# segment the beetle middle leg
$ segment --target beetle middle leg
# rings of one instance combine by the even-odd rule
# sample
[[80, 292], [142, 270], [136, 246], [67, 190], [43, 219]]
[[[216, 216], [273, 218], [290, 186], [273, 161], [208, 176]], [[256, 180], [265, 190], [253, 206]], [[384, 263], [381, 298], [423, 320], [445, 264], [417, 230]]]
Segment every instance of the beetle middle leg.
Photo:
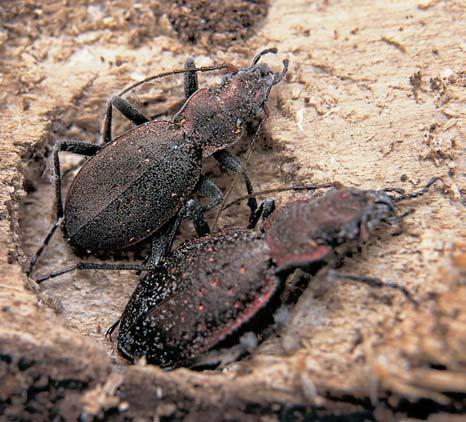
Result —
[[64, 151], [86, 156], [93, 156], [102, 148], [99, 146], [94, 144], [81, 141], [60, 141], [55, 144], [53, 151], [54, 177], [55, 183], [56, 207], [56, 217], [55, 221], [41, 245], [31, 259], [31, 260], [26, 271], [27, 276], [31, 273], [35, 264], [45, 249], [54, 233], [60, 224], [60, 221], [64, 214], [63, 209], [62, 191], [61, 174], [59, 156], [59, 152]]
[[217, 206], [223, 202], [223, 193], [218, 187], [210, 178], [203, 176], [197, 187], [196, 191], [212, 200], [210, 203], [204, 206], [200, 206], [196, 201], [192, 199], [188, 201], [183, 212], [185, 218], [190, 218], [198, 235], [199, 236], [203, 236], [211, 232], [208, 224], [204, 217], [204, 213]]
[[222, 165], [226, 168], [230, 170], [238, 173], [242, 173], [245, 182], [248, 195], [248, 200], [247, 204], [251, 211], [249, 221], [249, 226], [252, 227], [255, 218], [255, 214], [257, 210], [257, 201], [254, 195], [253, 187], [246, 170], [243, 166], [240, 159], [228, 151], [226, 150], [220, 150], [213, 154], [214, 158]]
[[254, 214], [253, 218], [250, 222], [248, 228], [255, 228], [261, 216], [262, 216], [262, 220], [263, 222], [272, 214], [275, 209], [275, 201], [272, 199], [265, 199], [260, 205], [256, 212]]
[[143, 263], [144, 266], [150, 259], [150, 267], [155, 268], [160, 260], [168, 253], [172, 245], [174, 237], [182, 219], [186, 218], [190, 218], [199, 237], [210, 233], [210, 228], [204, 217], [204, 213], [218, 205], [223, 201], [223, 193], [213, 181], [207, 177], [203, 176], [196, 190], [196, 191], [212, 200], [208, 205], [201, 206], [194, 200], [189, 200], [183, 209], [179, 212], [178, 216], [164, 226], [164, 228], [157, 235], [152, 242], [151, 253], [146, 258]]

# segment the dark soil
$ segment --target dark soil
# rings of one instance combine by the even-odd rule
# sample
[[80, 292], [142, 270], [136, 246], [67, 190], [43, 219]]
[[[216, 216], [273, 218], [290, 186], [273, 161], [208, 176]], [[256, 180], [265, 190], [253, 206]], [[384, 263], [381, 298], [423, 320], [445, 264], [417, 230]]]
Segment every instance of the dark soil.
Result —
[[165, 0], [164, 3], [168, 9], [167, 14], [173, 27], [183, 41], [193, 43], [203, 42], [213, 46], [228, 46], [236, 42], [248, 39], [253, 35], [258, 24], [266, 17], [269, 5], [269, 0], [225, 0], [213, 2], [202, 0], [183, 0], [169, 1]]

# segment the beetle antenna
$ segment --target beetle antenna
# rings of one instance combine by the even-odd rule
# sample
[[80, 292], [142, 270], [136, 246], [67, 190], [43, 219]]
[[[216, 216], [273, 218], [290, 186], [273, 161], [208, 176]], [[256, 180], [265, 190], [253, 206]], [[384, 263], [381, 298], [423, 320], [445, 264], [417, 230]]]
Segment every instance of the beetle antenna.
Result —
[[125, 94], [131, 90], [147, 82], [157, 79], [173, 75], [188, 73], [199, 72], [205, 72], [223, 69], [229, 69], [231, 65], [225, 64], [220, 64], [220, 65], [201, 67], [197, 68], [181, 69], [176, 70], [167, 72], [163, 72], [146, 78], [131, 85], [123, 90], [117, 95], [121, 96]]
[[423, 188], [417, 191], [411, 193], [405, 194], [403, 193], [398, 196], [393, 198], [393, 201], [397, 202], [408, 199], [412, 199], [421, 196], [425, 194], [429, 191], [430, 187], [434, 185], [439, 180], [443, 182], [443, 179], [435, 176], [430, 179]]
[[289, 62], [290, 61], [286, 59], [284, 60], [283, 61], [283, 70], [279, 73], [275, 74], [274, 77], [273, 85], [275, 85], [279, 83], [286, 75], [288, 70]]
[[247, 195], [237, 198], [229, 203], [223, 208], [224, 210], [232, 206], [237, 204], [243, 200], [248, 199], [251, 197], [255, 197], [275, 193], [291, 191], [308, 191], [329, 188], [340, 188], [343, 186], [338, 182], [331, 182], [327, 183], [313, 185], [304, 185], [276, 188], [269, 189], [256, 192], [252, 195]]
[[251, 66], [253, 66], [257, 64], [261, 58], [263, 56], [269, 53], [276, 54], [278, 50], [276, 49], [278, 48], [272, 47], [274, 48], [269, 48], [262, 51], [254, 57], [252, 61]]

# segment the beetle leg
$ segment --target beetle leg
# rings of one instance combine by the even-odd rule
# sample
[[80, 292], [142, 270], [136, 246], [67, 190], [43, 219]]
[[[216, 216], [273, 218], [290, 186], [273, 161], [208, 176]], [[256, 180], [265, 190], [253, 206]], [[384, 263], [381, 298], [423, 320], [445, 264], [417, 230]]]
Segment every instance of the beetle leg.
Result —
[[225, 368], [226, 366], [243, 358], [247, 356], [249, 353], [245, 346], [240, 343], [233, 346], [229, 348], [225, 348], [218, 350], [214, 350], [208, 353], [192, 363], [188, 368], [199, 371], [202, 370], [212, 370], [217, 369], [217, 370]]
[[259, 207], [254, 214], [252, 220], [250, 220], [250, 224], [249, 224], [248, 228], [255, 228], [260, 217], [262, 216], [263, 223], [269, 216], [270, 216], [275, 209], [275, 201], [272, 199], [265, 199], [260, 205]]
[[251, 212], [249, 221], [251, 226], [253, 221], [255, 213], [257, 209], [257, 201], [254, 195], [254, 191], [250, 180], [246, 170], [242, 165], [240, 159], [228, 151], [226, 150], [220, 150], [213, 154], [214, 158], [222, 165], [228, 169], [235, 172], [242, 173], [246, 186], [247, 191], [249, 196], [248, 199], [248, 207], [250, 208]]
[[[171, 248], [177, 230], [183, 218], [190, 218], [193, 222], [196, 232], [200, 237], [210, 232], [210, 228], [205, 220], [203, 215], [205, 209], [193, 200], [189, 200], [183, 209], [179, 212], [177, 217], [164, 225], [154, 238], [152, 243], [150, 256], [146, 258], [143, 264], [144, 269], [148, 269], [145, 264], [149, 260], [151, 269], [156, 268], [163, 257], [167, 255]], [[204, 178], [200, 185], [199, 191], [207, 196], [212, 197], [210, 189], [214, 188], [222, 195], [220, 190], [210, 179]], [[213, 207], [222, 201], [223, 195], [220, 200], [212, 204]]]
[[120, 320], [122, 319], [118, 319], [108, 328], [105, 334], [105, 337], [108, 337], [110, 341], [114, 341], [112, 339], [112, 335], [113, 333], [120, 323]]
[[212, 369], [222, 369], [233, 362], [237, 361], [250, 354], [257, 348], [259, 341], [255, 333], [251, 331], [247, 331], [239, 339], [239, 343], [231, 347], [210, 351], [210, 352], [194, 362], [190, 366], [191, 369], [199, 370]]
[[46, 275], [35, 277], [34, 280], [39, 284], [45, 281], [59, 276], [75, 270], [144, 270], [148, 268], [140, 264], [106, 263], [101, 263], [85, 262], [81, 261], [76, 264]]
[[168, 253], [171, 248], [175, 234], [183, 218], [190, 218], [198, 235], [203, 236], [211, 231], [204, 217], [204, 212], [213, 207], [221, 203], [223, 199], [223, 195], [219, 188], [208, 178], [203, 177], [198, 187], [198, 191], [202, 194], [213, 199], [213, 202], [202, 208], [196, 201], [190, 199], [175, 219], [165, 225], [163, 229], [159, 232], [152, 242], [151, 253], [149, 259], [151, 268], [155, 268], [163, 257]]
[[417, 307], [418, 303], [413, 297], [407, 288], [397, 283], [384, 281], [378, 278], [365, 276], [354, 275], [352, 274], [342, 273], [332, 270], [328, 271], [328, 277], [332, 280], [345, 279], [362, 283], [374, 288], [389, 288], [399, 290], [406, 298], [409, 301]]
[[183, 210], [181, 210], [176, 218], [171, 220], [163, 226], [163, 227], [157, 234], [154, 238], [152, 242], [151, 251], [150, 255], [145, 259], [143, 265], [145, 265], [148, 259], [150, 262], [150, 268], [156, 268], [163, 257], [167, 255], [171, 248], [177, 230], [183, 218]]
[[275, 209], [275, 201], [272, 199], [267, 199], [262, 202], [261, 206], [263, 206], [263, 208], [262, 219], [265, 220], [270, 216]]
[[[183, 209], [175, 219], [165, 225], [156, 238], [153, 239], [150, 257], [145, 259], [142, 264], [104, 263], [79, 262], [72, 266], [57, 271], [44, 276], [39, 276], [34, 279], [39, 284], [47, 280], [75, 270], [135, 270], [140, 271], [149, 270], [154, 270], [157, 266], [161, 258], [167, 254], [171, 247], [175, 235], [183, 216]], [[150, 266], [146, 265], [148, 260], [150, 260]]]
[[124, 116], [133, 122], [137, 125], [140, 125], [149, 121], [147, 117], [133, 105], [125, 99], [119, 96], [115, 96], [110, 99], [108, 104], [103, 126], [104, 134], [104, 143], [109, 143], [112, 139], [111, 133], [112, 119], [112, 114], [113, 106], [117, 108]]
[[59, 156], [59, 151], [66, 151], [87, 156], [93, 156], [100, 150], [100, 146], [93, 144], [80, 141], [60, 141], [55, 144], [53, 151], [54, 178], [55, 182], [56, 208], [56, 219], [41, 245], [31, 259], [26, 272], [27, 276], [31, 273], [35, 264], [45, 249], [54, 233], [60, 224], [60, 220], [63, 216], [63, 208], [62, 193], [61, 176]]
[[223, 193], [219, 188], [210, 178], [203, 176], [196, 190], [203, 195], [211, 199], [212, 202], [202, 207], [202, 212], [204, 213], [222, 203], [223, 199]]
[[37, 250], [33, 257], [32, 257], [26, 270], [26, 275], [28, 275], [29, 276], [32, 271], [35, 264], [39, 258], [42, 254], [45, 248], [48, 244], [54, 233], [60, 224], [60, 219], [57, 219], [52, 226], [49, 231], [45, 238], [42, 242], [40, 246]]
[[[184, 89], [185, 99], [180, 107], [173, 117], [173, 121], [177, 122], [179, 118], [187, 103], [187, 101], [191, 96], [193, 94], [198, 90], [198, 78], [197, 73], [193, 71], [194, 72], [189, 72], [185, 73], [184, 82]], [[195, 69], [194, 59], [188, 57], [186, 60], [184, 69], [187, 71], [191, 69]]]
[[203, 208], [194, 200], [192, 199], [187, 202], [183, 213], [186, 218], [190, 218], [192, 221], [198, 236], [203, 236], [210, 233], [210, 228], [204, 217], [204, 213]]
[[[184, 77], [184, 90], [185, 98], [188, 99], [192, 94], [198, 90], [198, 78], [197, 73], [193, 72], [187, 72]], [[188, 57], [185, 62], [185, 70], [195, 69], [195, 63], [193, 58]]]
[[[101, 263], [83, 262], [81, 261], [76, 264], [46, 275], [35, 277], [34, 280], [39, 284], [49, 279], [54, 278], [75, 270], [138, 270], [136, 271], [152, 270], [156, 268], [161, 258], [166, 255], [171, 247], [177, 229], [182, 219], [183, 214], [181, 212], [174, 221], [165, 225], [158, 236], [153, 241], [150, 256], [144, 260], [143, 264]], [[150, 266], [146, 265], [148, 260], [150, 260]]]
[[[156, 114], [151, 116], [151, 120], [164, 116], [171, 114], [171, 112], [176, 111], [175, 116], [179, 114], [185, 103], [198, 89], [198, 76], [196, 71], [185, 73], [184, 78], [184, 94], [185, 98], [179, 102], [169, 109], [164, 112]], [[193, 58], [188, 57], [185, 62], [184, 70], [196, 69], [195, 63]]]
[[425, 194], [429, 191], [430, 187], [440, 180], [443, 184], [444, 183], [442, 178], [438, 177], [432, 177], [423, 188], [417, 191], [411, 193], [405, 194], [401, 194], [397, 197], [393, 198], [393, 200], [397, 202], [408, 199], [412, 199]]
[[56, 198], [57, 220], [63, 216], [62, 190], [61, 187], [61, 177], [59, 157], [58, 153], [62, 151], [72, 152], [73, 153], [86, 156], [93, 156], [102, 148], [95, 144], [79, 141], [60, 141], [55, 144], [53, 152], [54, 173]]

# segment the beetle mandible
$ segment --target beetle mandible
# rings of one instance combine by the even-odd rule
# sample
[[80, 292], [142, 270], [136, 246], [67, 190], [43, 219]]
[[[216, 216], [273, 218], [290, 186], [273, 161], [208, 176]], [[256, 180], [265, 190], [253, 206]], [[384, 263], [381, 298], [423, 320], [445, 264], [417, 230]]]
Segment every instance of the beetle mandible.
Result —
[[[260, 58], [267, 53], [277, 53], [275, 47], [260, 52], [246, 69], [237, 69], [231, 65], [208, 68], [196, 68], [192, 59], [187, 60], [185, 70], [169, 72], [157, 76], [185, 72], [185, 103], [171, 120], [149, 120], [134, 106], [120, 96], [113, 97], [109, 103], [104, 122], [104, 146], [78, 141], [64, 141], [56, 143], [53, 153], [55, 173], [56, 221], [42, 245], [31, 260], [26, 274], [30, 274], [39, 256], [64, 217], [62, 227], [66, 239], [77, 252], [94, 253], [100, 251], [108, 252], [126, 248], [149, 238], [154, 238], [149, 266], [156, 266], [156, 259], [166, 251], [179, 213], [192, 219], [198, 235], [210, 232], [202, 213], [222, 202], [223, 194], [213, 181], [201, 175], [202, 158], [211, 155], [229, 170], [243, 173], [248, 193], [252, 219], [257, 207], [250, 180], [239, 159], [224, 149], [240, 139], [248, 126], [264, 120], [267, 115], [265, 105], [272, 87], [282, 80], [287, 73], [288, 61], [284, 59], [282, 72], [275, 72], [265, 63], [259, 63]], [[91, 157], [82, 167], [72, 183], [63, 208], [62, 200], [59, 151], [67, 151]], [[224, 76], [219, 87], [198, 89], [197, 72], [226, 67], [231, 71]], [[81, 263], [38, 279], [42, 281], [75, 269], [145, 269], [144, 265]], [[137, 126], [112, 139], [111, 132], [112, 112], [113, 106]], [[211, 199], [211, 203], [202, 207], [190, 197], [197, 191]], [[124, 90], [122, 95], [141, 83], [140, 82]]]
[[[117, 347], [121, 354], [131, 360], [144, 356], [148, 362], [171, 368], [195, 363], [202, 355], [239, 333], [262, 317], [272, 301], [276, 304], [277, 295], [283, 290], [286, 275], [298, 267], [309, 270], [314, 274], [334, 257], [336, 246], [341, 245], [345, 249], [353, 242], [364, 242], [381, 222], [402, 218], [405, 214], [396, 217], [396, 202], [424, 194], [437, 179], [433, 178], [421, 191], [394, 196], [385, 191], [344, 188], [332, 190], [319, 199], [297, 200], [287, 203], [268, 218], [259, 231], [248, 229], [232, 229], [211, 234], [185, 243], [160, 261], [160, 267], [143, 277], [131, 297], [120, 319], [107, 331], [110, 335], [119, 323]], [[400, 289], [410, 301], [415, 302], [405, 288], [395, 283], [386, 283], [367, 277], [346, 277], [374, 286]], [[273, 210], [273, 201], [264, 201], [259, 208], [267, 218]]]

